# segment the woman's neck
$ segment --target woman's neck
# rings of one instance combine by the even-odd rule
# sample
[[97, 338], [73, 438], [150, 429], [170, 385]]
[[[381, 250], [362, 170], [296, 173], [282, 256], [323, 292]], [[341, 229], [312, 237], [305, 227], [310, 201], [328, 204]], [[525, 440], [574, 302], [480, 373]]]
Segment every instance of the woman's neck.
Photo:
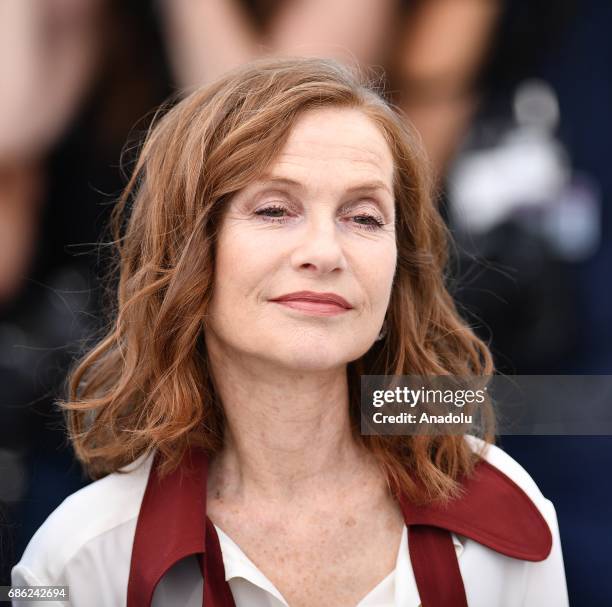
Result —
[[255, 500], [272, 500], [285, 503], [311, 497], [328, 489], [337, 492], [352, 485], [367, 469], [373, 471], [375, 465], [368, 453], [356, 443], [352, 435], [349, 413], [348, 386], [345, 367], [323, 372], [295, 372], [289, 369], [271, 368], [263, 362], [239, 360], [234, 357], [231, 362], [218, 360], [211, 361], [217, 390], [223, 404], [227, 423], [224, 448], [212, 461], [208, 488], [214, 497], [238, 503]]

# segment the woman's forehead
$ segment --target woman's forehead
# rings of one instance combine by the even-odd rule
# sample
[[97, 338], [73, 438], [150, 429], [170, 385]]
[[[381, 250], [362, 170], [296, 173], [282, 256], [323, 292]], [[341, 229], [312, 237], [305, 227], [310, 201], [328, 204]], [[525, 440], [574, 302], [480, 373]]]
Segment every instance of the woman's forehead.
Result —
[[307, 112], [298, 118], [291, 131], [285, 144], [269, 167], [268, 173], [290, 176], [316, 171], [318, 175], [326, 169], [341, 171], [333, 177], [338, 178], [344, 175], [351, 180], [358, 178], [365, 181], [379, 181], [392, 189], [394, 160], [389, 146], [380, 128], [365, 114], [361, 110], [342, 108], [325, 108]]

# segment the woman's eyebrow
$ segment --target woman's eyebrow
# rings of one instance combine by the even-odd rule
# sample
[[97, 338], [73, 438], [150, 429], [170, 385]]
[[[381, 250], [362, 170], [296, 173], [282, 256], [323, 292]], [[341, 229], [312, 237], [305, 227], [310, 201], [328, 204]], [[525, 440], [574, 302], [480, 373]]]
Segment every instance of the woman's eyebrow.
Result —
[[[379, 190], [383, 190], [393, 197], [394, 195], [387, 184], [380, 180], [375, 179], [349, 186], [345, 191], [348, 193], [361, 192], [371, 192]], [[293, 179], [285, 177], [270, 175], [265, 175], [256, 181], [262, 185], [282, 185], [295, 188], [303, 191], [307, 189], [306, 185]]]
[[370, 191], [383, 190], [393, 197], [393, 193], [390, 189], [388, 185], [378, 179], [373, 181], [365, 182], [364, 183], [355, 185], [347, 188], [346, 192], [366, 191]]
[[282, 185], [302, 190], [306, 190], [306, 186], [300, 182], [292, 179], [283, 177], [273, 176], [264, 175], [259, 179], [255, 182], [259, 185], [265, 186], [272, 185]]

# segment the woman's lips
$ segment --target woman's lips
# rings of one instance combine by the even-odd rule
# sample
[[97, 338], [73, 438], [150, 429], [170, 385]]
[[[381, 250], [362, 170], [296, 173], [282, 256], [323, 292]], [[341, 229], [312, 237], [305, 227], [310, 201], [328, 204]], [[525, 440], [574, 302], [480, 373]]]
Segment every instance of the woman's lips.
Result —
[[338, 294], [333, 292], [319, 292], [304, 290], [285, 294], [270, 301], [297, 310], [306, 314], [322, 316], [331, 316], [340, 314], [346, 312], [352, 308], [348, 301]]
[[292, 300], [277, 300], [272, 302], [283, 306], [298, 310], [308, 314], [323, 316], [332, 316], [348, 312], [350, 310], [336, 303], [311, 300], [290, 299]]

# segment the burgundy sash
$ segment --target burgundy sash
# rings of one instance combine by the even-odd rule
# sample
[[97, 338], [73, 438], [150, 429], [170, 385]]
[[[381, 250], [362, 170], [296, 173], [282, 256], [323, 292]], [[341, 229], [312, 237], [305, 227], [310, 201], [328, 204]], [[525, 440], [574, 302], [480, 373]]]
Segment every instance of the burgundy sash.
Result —
[[[466, 595], [450, 532], [468, 537], [506, 556], [531, 561], [543, 561], [552, 549], [552, 535], [544, 518], [524, 491], [504, 474], [484, 460], [476, 464], [475, 474], [463, 482], [464, 494], [444, 507], [439, 505], [416, 506], [402, 495], [399, 502], [409, 534], [409, 553], [419, 594], [423, 607], [467, 607]], [[187, 453], [179, 467], [172, 473], [162, 478], [157, 475], [157, 457], [153, 463], [138, 517], [132, 553], [127, 594], [127, 607], [150, 607], [155, 588], [165, 573], [179, 560], [197, 554], [204, 580], [202, 605], [206, 607], [236, 607], [230, 588], [226, 580], [220, 544], [214, 525], [206, 515], [206, 485], [208, 461], [204, 452], [194, 450]]]

